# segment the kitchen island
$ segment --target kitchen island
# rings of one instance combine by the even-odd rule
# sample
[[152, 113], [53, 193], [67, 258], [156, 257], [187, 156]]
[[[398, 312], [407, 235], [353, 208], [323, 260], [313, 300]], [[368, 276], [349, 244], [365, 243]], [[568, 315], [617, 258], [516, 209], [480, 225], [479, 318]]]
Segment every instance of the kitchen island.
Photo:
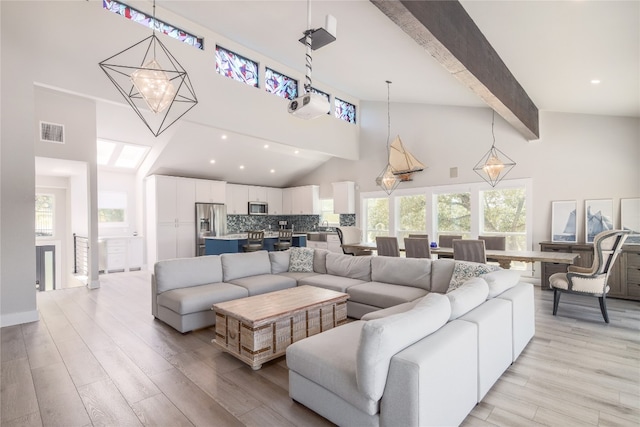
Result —
[[[205, 237], [205, 255], [218, 255], [224, 253], [232, 253], [243, 252], [242, 248], [247, 242], [247, 233], [240, 233], [238, 234], [230, 234], [222, 236]], [[264, 243], [264, 249], [268, 251], [274, 251], [274, 245], [278, 240], [278, 232], [265, 232]], [[307, 234], [301, 234], [293, 234], [292, 246], [305, 247], [307, 239]]]

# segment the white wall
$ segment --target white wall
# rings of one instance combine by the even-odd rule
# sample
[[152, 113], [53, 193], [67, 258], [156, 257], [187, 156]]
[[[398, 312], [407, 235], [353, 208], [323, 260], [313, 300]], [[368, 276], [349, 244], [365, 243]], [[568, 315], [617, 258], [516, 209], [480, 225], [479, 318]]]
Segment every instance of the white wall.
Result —
[[[619, 211], [620, 198], [640, 197], [640, 119], [633, 118], [540, 112], [541, 140], [528, 142], [500, 118], [496, 116], [495, 123], [496, 146], [518, 163], [507, 178], [531, 178], [533, 182], [533, 249], [539, 249], [538, 242], [550, 239], [551, 200], [578, 200], [578, 218], [584, 218], [584, 200], [607, 198], [613, 199], [616, 226], [620, 226]], [[398, 133], [406, 147], [429, 168], [415, 174], [412, 182], [401, 183], [399, 188], [438, 186], [481, 181], [472, 168], [491, 146], [491, 109], [404, 104], [391, 104], [391, 140]], [[361, 106], [361, 152], [359, 161], [332, 159], [297, 184], [321, 184], [321, 197], [331, 197], [331, 181], [355, 180], [360, 192], [378, 190], [374, 180], [385, 166], [387, 130], [387, 103], [363, 102]], [[584, 220], [582, 219], [578, 235], [579, 241], [584, 241]], [[458, 178], [449, 178], [449, 172], [452, 167], [458, 167]]]

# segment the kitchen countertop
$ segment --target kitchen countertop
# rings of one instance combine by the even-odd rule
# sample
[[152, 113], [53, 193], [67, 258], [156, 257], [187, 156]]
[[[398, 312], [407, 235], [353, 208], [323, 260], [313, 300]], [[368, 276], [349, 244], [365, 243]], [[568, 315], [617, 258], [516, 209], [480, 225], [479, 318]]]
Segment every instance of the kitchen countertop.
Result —
[[[235, 234], [229, 234], [222, 236], [208, 236], [204, 237], [205, 239], [220, 240], [238, 240], [247, 239], [247, 233], [239, 233]], [[264, 237], [267, 238], [278, 238], [278, 232], [265, 232]], [[292, 237], [307, 237], [307, 233], [294, 233]]]

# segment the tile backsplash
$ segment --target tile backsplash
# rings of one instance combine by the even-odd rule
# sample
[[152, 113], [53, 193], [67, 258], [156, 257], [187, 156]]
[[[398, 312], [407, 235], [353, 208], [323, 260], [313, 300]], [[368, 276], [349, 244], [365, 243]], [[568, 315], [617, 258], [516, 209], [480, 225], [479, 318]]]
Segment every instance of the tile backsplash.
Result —
[[[279, 229], [279, 221], [287, 221], [287, 228], [294, 227], [294, 231], [312, 231], [320, 224], [320, 215], [267, 215], [263, 216], [255, 215], [227, 215], [227, 231], [229, 234], [242, 233], [251, 230], [275, 230]], [[351, 226], [355, 225], [355, 214], [340, 214], [340, 225], [345, 226]]]

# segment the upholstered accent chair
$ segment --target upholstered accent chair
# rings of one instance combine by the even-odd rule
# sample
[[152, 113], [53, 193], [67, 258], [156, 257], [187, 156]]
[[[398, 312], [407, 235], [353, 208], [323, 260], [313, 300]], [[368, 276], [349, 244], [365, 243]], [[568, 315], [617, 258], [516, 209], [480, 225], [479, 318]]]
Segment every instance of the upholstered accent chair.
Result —
[[264, 231], [260, 230], [261, 231], [249, 231], [247, 237], [247, 244], [242, 246], [244, 252], [253, 252], [263, 250], [264, 246]]
[[[506, 236], [479, 236], [478, 239], [485, 241], [485, 249], [490, 250], [506, 250]], [[489, 262], [498, 262], [498, 261], [489, 257], [487, 260]]]
[[284, 230], [279, 230], [278, 235], [278, 241], [274, 244], [274, 248], [276, 251], [280, 251], [289, 249], [292, 245], [293, 235], [293, 231], [289, 229], [282, 229]]
[[605, 322], [609, 324], [609, 319], [606, 306], [606, 295], [609, 290], [607, 282], [611, 269], [628, 235], [628, 231], [616, 230], [608, 230], [600, 233], [594, 237], [594, 259], [591, 267], [568, 266], [568, 273], [556, 273], [550, 276], [549, 281], [554, 293], [553, 316], [557, 314], [560, 297], [563, 292], [592, 296], [599, 299], [601, 312]]
[[410, 234], [409, 233], [408, 238], [420, 238], [429, 240], [429, 235], [427, 234]]
[[453, 255], [455, 260], [466, 261], [486, 264], [487, 260], [486, 259], [485, 243], [483, 240], [463, 239], [455, 239], [453, 242]]
[[[362, 232], [360, 228], [357, 227], [347, 226], [336, 228], [336, 229], [341, 245], [345, 244], [356, 243], [360, 243], [362, 240]], [[343, 247], [342, 249], [344, 254], [355, 256], [361, 256], [372, 255], [372, 251], [363, 249], [357, 250], [348, 250]]]
[[397, 237], [377, 236], [376, 241], [377, 252], [378, 256], [384, 256], [399, 257], [400, 255]]
[[430, 243], [428, 238], [414, 238], [410, 237], [404, 239], [405, 249], [405, 254], [406, 258], [431, 258], [430, 247]]

